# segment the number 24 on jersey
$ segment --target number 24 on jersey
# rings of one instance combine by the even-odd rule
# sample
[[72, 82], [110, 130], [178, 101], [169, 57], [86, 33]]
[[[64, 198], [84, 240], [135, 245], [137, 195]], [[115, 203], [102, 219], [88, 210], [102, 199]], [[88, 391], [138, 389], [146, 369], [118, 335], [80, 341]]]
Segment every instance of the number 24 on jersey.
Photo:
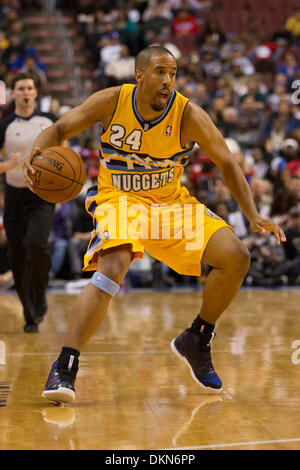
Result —
[[118, 148], [122, 148], [124, 143], [130, 146], [131, 151], [139, 151], [141, 146], [142, 140], [142, 131], [139, 129], [135, 129], [126, 136], [126, 129], [122, 126], [114, 123], [111, 127], [110, 143]]

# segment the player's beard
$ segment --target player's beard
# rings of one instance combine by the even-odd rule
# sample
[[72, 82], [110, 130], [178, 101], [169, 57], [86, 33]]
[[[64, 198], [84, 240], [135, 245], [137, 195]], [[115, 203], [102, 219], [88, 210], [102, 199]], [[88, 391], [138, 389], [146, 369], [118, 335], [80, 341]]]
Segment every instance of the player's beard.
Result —
[[151, 107], [154, 111], [159, 112], [164, 110], [165, 106], [161, 105], [158, 105], [153, 103], [152, 102]]
[[167, 99], [164, 103], [158, 102], [156, 102], [161, 100], [153, 100], [151, 104], [151, 108], [156, 112], [160, 112], [162, 111], [166, 108], [168, 101]]

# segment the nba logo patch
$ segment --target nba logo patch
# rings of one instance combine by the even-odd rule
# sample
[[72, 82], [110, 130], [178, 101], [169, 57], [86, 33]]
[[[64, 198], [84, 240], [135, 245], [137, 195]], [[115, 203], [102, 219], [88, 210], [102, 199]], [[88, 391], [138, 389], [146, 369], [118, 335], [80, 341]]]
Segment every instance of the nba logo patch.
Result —
[[170, 126], [167, 126], [165, 135], [169, 137], [170, 135], [171, 137], [172, 127], [173, 126], [168, 125]]

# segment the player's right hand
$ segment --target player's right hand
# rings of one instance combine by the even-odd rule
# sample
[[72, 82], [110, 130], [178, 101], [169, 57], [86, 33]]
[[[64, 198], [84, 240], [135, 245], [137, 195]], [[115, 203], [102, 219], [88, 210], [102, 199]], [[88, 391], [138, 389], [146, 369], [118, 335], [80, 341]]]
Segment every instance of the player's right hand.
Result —
[[34, 193], [32, 177], [35, 173], [35, 171], [33, 167], [32, 166], [32, 162], [35, 157], [41, 153], [41, 149], [37, 147], [33, 148], [31, 153], [30, 156], [25, 159], [23, 167], [24, 177], [25, 182], [28, 188]]

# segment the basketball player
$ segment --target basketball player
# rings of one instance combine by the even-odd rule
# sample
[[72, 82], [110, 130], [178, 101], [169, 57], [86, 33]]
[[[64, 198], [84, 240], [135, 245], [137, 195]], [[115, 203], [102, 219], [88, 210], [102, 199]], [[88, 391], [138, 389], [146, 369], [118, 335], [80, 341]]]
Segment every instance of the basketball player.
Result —
[[38, 332], [38, 324], [42, 319], [47, 310], [46, 293], [48, 282], [48, 275], [51, 265], [51, 260], [48, 250], [48, 239], [53, 217], [54, 205], [44, 201], [28, 189], [24, 180], [23, 169], [23, 162], [30, 154], [34, 141], [41, 131], [55, 122], [55, 115], [35, 111], [38, 88], [37, 76], [26, 73], [18, 73], [13, 77], [11, 85], [11, 97], [15, 103], [15, 111], [0, 121], [0, 147], [5, 160], [2, 164], [6, 173], [5, 203], [4, 210], [4, 222], [7, 238], [10, 261], [16, 289], [22, 304], [25, 321], [24, 332]]
[[[278, 243], [286, 239], [280, 227], [268, 219], [260, 217], [255, 207], [249, 187], [239, 167], [230, 153], [221, 135], [208, 116], [202, 109], [174, 90], [176, 74], [176, 61], [171, 53], [163, 47], [153, 46], [140, 52], [136, 59], [136, 85], [127, 84], [96, 92], [82, 104], [67, 113], [37, 138], [30, 158], [25, 162], [24, 173], [28, 186], [33, 189], [31, 177], [35, 172], [29, 161], [43, 148], [57, 145], [101, 120], [104, 124], [100, 147], [100, 166], [98, 184], [87, 192], [86, 208], [94, 218], [95, 227], [85, 258], [84, 270], [95, 270], [90, 283], [82, 290], [77, 299], [70, 326], [58, 359], [53, 365], [43, 393], [44, 397], [55, 402], [69, 402], [75, 399], [74, 383], [78, 369], [80, 352], [102, 321], [112, 298], [116, 294], [133, 258], [142, 257], [144, 249], [152, 256], [157, 258], [181, 274], [200, 275], [200, 262], [213, 266], [204, 285], [202, 306], [191, 326], [172, 341], [171, 346], [176, 355], [188, 363], [194, 380], [206, 391], [214, 393], [222, 391], [222, 382], [213, 367], [211, 356], [211, 342], [215, 335], [214, 330], [217, 320], [232, 301], [240, 287], [249, 266], [249, 252], [227, 224], [190, 195], [180, 184], [180, 178], [195, 141], [220, 169], [225, 182], [247, 217], [252, 229], [261, 233], [273, 231]], [[114, 226], [104, 224], [100, 209], [110, 207], [123, 224], [125, 220], [121, 213], [120, 198], [128, 204], [137, 203], [145, 209], [140, 211], [150, 224], [151, 209], [160, 205], [176, 205], [177, 209], [184, 209], [189, 206], [202, 208], [204, 237], [199, 247], [186, 249], [187, 239], [173, 236], [162, 240], [158, 237], [119, 237], [114, 235]], [[132, 214], [129, 210], [125, 214], [132, 222]], [[163, 220], [158, 229], [165, 228]]]

